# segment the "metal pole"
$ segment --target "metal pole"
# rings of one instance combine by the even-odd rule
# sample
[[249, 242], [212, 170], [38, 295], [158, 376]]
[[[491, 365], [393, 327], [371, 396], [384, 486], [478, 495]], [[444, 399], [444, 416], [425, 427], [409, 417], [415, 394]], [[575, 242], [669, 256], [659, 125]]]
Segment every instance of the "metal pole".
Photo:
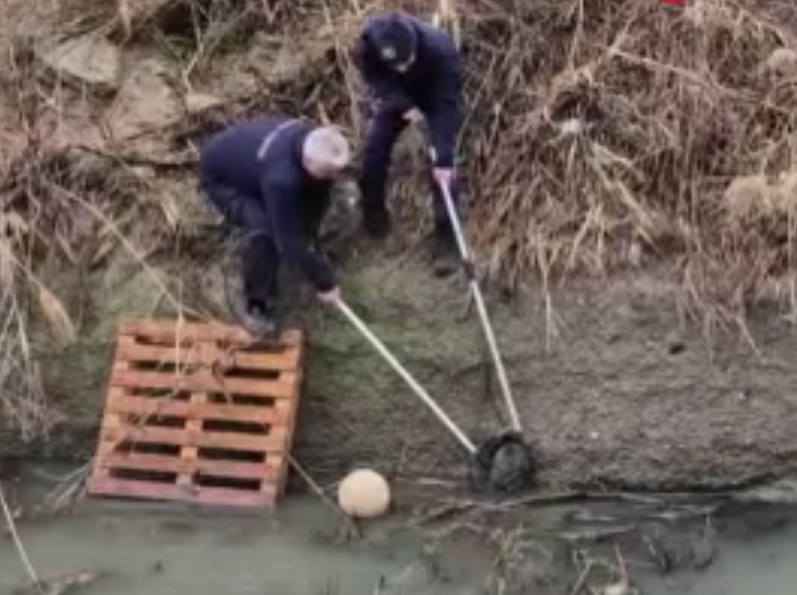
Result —
[[466, 270], [479, 315], [497, 371], [505, 402], [509, 412], [513, 428], [518, 432], [522, 431], [519, 417], [515, 403], [511, 393], [505, 370], [502, 361], [477, 279], [473, 262], [456, 212], [448, 185], [444, 183], [438, 182], [442, 190], [449, 218], [454, 229], [457, 242], [461, 256], [465, 262]]
[[423, 388], [396, 359], [384, 345], [369, 329], [362, 321], [343, 301], [339, 300], [335, 305], [338, 309], [365, 337], [394, 369], [407, 383], [419, 397], [447, 427], [459, 441], [473, 456], [478, 451], [474, 445], [436, 403]]

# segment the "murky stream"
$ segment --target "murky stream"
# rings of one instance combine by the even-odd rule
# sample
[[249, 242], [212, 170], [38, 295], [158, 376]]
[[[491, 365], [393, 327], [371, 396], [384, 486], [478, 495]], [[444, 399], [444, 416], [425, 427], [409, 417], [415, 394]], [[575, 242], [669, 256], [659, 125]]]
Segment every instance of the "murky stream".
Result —
[[[293, 496], [271, 514], [235, 514], [186, 509], [171, 505], [88, 499], [81, 502], [69, 515], [28, 519], [18, 525], [31, 561], [41, 577], [52, 577], [84, 570], [99, 574], [98, 580], [75, 589], [76, 594], [146, 595], [358, 595], [472, 595], [488, 593], [484, 586], [496, 553], [475, 540], [452, 539], [432, 557], [425, 552], [424, 532], [407, 527], [407, 519], [396, 513], [381, 522], [368, 524], [362, 541], [341, 542], [337, 538], [340, 525], [334, 513], [313, 496]], [[634, 563], [632, 553], [628, 559], [632, 577], [645, 595], [793, 595], [797, 590], [797, 514], [778, 511], [721, 538], [713, 564], [703, 571], [682, 571], [665, 578], [647, 566]], [[28, 583], [27, 574], [8, 534], [0, 538], [0, 595], [16, 595]], [[3, 484], [14, 500], [37, 501], [52, 485], [42, 468], [32, 468], [15, 484]], [[554, 516], [540, 510], [540, 521]], [[566, 580], [575, 580], [576, 572], [567, 572]]]
[[[278, 518], [210, 517], [187, 513], [152, 512], [147, 506], [110, 507], [93, 505], [84, 507], [74, 516], [40, 524], [22, 525], [24, 542], [33, 563], [41, 575], [47, 577], [85, 569], [100, 573], [101, 578], [84, 592], [111, 595], [149, 594], [236, 595], [290, 595], [376, 593], [380, 587], [392, 593], [440, 594], [471, 593], [464, 582], [458, 581], [448, 585], [439, 585], [416, 556], [420, 548], [402, 547], [383, 548], [377, 543], [334, 547], [313, 533], [310, 527], [329, 526], [329, 513], [310, 500], [291, 504]], [[11, 593], [26, 581], [25, 573], [9, 539], [0, 544], [0, 593]]]
[[[221, 595], [305, 595], [362, 594], [466, 595], [479, 592], [480, 581], [487, 569], [474, 566], [471, 559], [458, 564], [456, 552], [451, 552], [443, 573], [423, 555], [423, 535], [402, 529], [404, 521], [397, 516], [369, 525], [366, 537], [359, 541], [341, 540], [339, 518], [315, 496], [300, 496], [287, 499], [277, 512], [265, 514], [211, 512], [158, 503], [85, 499], [67, 516], [33, 518], [17, 524], [33, 566], [42, 579], [85, 570], [100, 574], [98, 579], [88, 586], [81, 586], [78, 593], [112, 595]], [[29, 580], [11, 539], [6, 534], [0, 541], [0, 595], [15, 594]], [[32, 481], [28, 473], [19, 483], [6, 486], [6, 492], [26, 501], [41, 501], [46, 481]]]
[[644, 577], [645, 595], [792, 595], [797, 593], [797, 526], [793, 517], [789, 524], [753, 538], [727, 538], [723, 540], [714, 563], [702, 572], [684, 572], [665, 580], [651, 576]]

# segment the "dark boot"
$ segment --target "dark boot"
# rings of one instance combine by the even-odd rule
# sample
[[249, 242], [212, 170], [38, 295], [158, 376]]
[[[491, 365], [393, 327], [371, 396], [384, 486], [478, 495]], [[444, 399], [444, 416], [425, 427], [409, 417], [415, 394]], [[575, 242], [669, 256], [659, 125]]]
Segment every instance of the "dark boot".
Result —
[[432, 266], [435, 277], [447, 277], [454, 273], [461, 266], [461, 261], [456, 242], [456, 240], [453, 230], [449, 224], [437, 224], [435, 227], [432, 250]]
[[387, 236], [391, 228], [391, 218], [389, 213], [386, 209], [382, 208], [363, 207], [362, 214], [362, 227], [366, 234], [375, 239], [382, 239]]
[[266, 234], [259, 234], [249, 239], [243, 250], [243, 284], [244, 306], [240, 315], [240, 322], [246, 329], [251, 334], [260, 339], [272, 338], [277, 330], [275, 318], [275, 308], [278, 297], [279, 254], [275, 243], [271, 237]]
[[246, 307], [246, 310], [241, 320], [242, 324], [247, 331], [258, 339], [272, 339], [276, 337], [277, 331], [277, 327], [274, 315], [273, 310], [268, 304], [260, 300], [249, 300]]
[[385, 198], [386, 184], [393, 147], [401, 133], [406, 127], [407, 123], [402, 116], [402, 112], [396, 109], [385, 109], [379, 108], [368, 126], [359, 182], [360, 192], [362, 199], [362, 228], [370, 236], [376, 238], [384, 238], [390, 231], [390, 215], [385, 206]]
[[238, 288], [228, 288], [228, 299], [232, 314], [239, 325], [244, 328], [247, 332], [258, 340], [272, 339], [278, 332], [273, 309], [260, 300], [252, 299], [247, 299], [242, 287]]

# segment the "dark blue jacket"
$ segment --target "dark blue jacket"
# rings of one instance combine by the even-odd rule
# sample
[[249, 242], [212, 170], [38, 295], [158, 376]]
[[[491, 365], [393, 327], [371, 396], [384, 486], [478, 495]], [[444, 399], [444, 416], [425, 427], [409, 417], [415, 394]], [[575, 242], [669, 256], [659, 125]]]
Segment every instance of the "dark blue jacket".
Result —
[[297, 122], [279, 131], [270, 145], [262, 162], [258, 157], [258, 152], [269, 133], [286, 120], [274, 118], [240, 123], [210, 138], [202, 147], [200, 163], [203, 181], [221, 185], [262, 202], [268, 220], [269, 232], [288, 263], [298, 268], [319, 291], [327, 291], [337, 286], [334, 274], [328, 263], [310, 248], [310, 244], [317, 236], [320, 223], [330, 204], [331, 182], [314, 179], [303, 167], [301, 154], [303, 142], [313, 127], [303, 122]]
[[416, 33], [417, 45], [415, 61], [405, 74], [394, 72], [381, 63], [373, 38], [373, 30], [386, 16], [381, 14], [372, 18], [363, 30], [354, 52], [354, 60], [366, 83], [386, 108], [405, 111], [415, 106], [423, 112], [430, 127], [431, 141], [436, 153], [436, 165], [440, 167], [453, 167], [457, 139], [463, 118], [461, 65], [459, 55], [453, 39], [444, 32], [410, 15], [402, 14], [403, 18], [413, 27]]

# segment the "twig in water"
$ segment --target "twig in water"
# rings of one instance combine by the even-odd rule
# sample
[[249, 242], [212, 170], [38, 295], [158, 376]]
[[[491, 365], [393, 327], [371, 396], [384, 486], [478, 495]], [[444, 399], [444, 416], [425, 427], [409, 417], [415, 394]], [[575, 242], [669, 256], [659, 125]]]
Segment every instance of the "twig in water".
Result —
[[0, 505], [6, 520], [7, 526], [19, 555], [24, 565], [32, 583], [36, 590], [43, 595], [45, 593], [40, 580], [34, 568], [31, 563], [26, 551], [19, 536], [13, 516], [9, 508], [3, 491], [2, 484], [0, 484]]
[[55, 488], [46, 495], [44, 499], [44, 506], [52, 512], [57, 512], [71, 503], [77, 501], [85, 492], [85, 482], [90, 472], [92, 463], [90, 462], [81, 466], [77, 469], [71, 472], [59, 480]]
[[72, 572], [47, 579], [46, 595], [62, 595], [73, 592], [73, 587], [87, 586], [92, 584], [100, 578], [100, 574], [96, 572], [86, 570], [82, 570], [77, 572]]
[[586, 564], [579, 576], [570, 595], [578, 595], [588, 576], [594, 565], [594, 562], [590, 560]]
[[310, 487], [323, 502], [332, 509], [342, 518], [350, 535], [358, 539], [362, 536], [356, 525], [348, 515], [330, 498], [326, 494], [321, 487], [304, 469], [295, 459], [292, 455], [287, 455], [291, 465], [299, 474]]

